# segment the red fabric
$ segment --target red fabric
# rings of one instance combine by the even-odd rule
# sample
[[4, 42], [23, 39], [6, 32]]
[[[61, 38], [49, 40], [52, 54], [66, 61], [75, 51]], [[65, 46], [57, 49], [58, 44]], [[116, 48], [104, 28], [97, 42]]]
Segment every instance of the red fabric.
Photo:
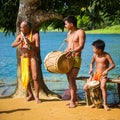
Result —
[[94, 80], [99, 81], [100, 81], [102, 74], [101, 72], [95, 72], [93, 78]]

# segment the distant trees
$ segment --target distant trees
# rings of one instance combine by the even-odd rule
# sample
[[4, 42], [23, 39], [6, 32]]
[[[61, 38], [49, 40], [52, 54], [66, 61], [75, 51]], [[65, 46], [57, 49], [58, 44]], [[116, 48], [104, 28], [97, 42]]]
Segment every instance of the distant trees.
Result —
[[[85, 28], [86, 29], [91, 29], [100, 28], [104, 26], [111, 25], [119, 24], [120, 18], [120, 12], [119, 8], [120, 4], [119, 0], [74, 0], [74, 3], [73, 0], [39, 0], [38, 2], [37, 9], [40, 9], [45, 11], [48, 12], [52, 11], [60, 14], [64, 17], [72, 14], [78, 17], [79, 22], [78, 26], [81, 27], [81, 26]], [[0, 28], [4, 28], [2, 29], [6, 32], [13, 32], [13, 34], [16, 30], [16, 23], [19, 5], [20, 0], [1, 0], [0, 3]], [[64, 24], [62, 20], [58, 20], [54, 19], [46, 22], [42, 22], [40, 28], [41, 29], [46, 30], [49, 25], [53, 27], [53, 29], [58, 29], [56, 28], [63, 30], [64, 28]], [[32, 1], [33, 2], [32, 4], [36, 2], [38, 0], [27, 0], [28, 2]]]
[[16, 30], [16, 22], [18, 10], [19, 6], [18, 8], [19, 4], [19, 0], [1, 0], [0, 3], [0, 30], [2, 28], [5, 32], [9, 33], [10, 32], [14, 33]]

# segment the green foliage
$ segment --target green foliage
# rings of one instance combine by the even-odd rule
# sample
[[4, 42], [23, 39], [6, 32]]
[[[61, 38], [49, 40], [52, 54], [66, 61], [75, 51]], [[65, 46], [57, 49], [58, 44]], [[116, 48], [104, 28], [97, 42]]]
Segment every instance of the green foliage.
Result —
[[76, 15], [80, 14], [80, 8], [85, 7], [89, 5], [89, 1], [88, 3], [87, 0], [74, 0], [74, 3], [73, 0], [40, 0], [40, 3], [39, 8], [44, 10], [51, 11], [55, 11], [55, 12], [63, 14], [65, 16], [69, 15], [70, 14]]
[[[85, 29], [96, 29], [105, 27], [111, 25], [115, 25], [120, 24], [120, 12], [119, 8], [120, 4], [119, 0], [73, 0], [39, 0], [38, 8], [36, 9], [39, 9], [47, 11], [52, 11], [63, 15], [63, 17], [67, 16], [68, 15], [74, 15], [77, 17], [78, 21], [78, 25], [79, 29], [81, 27]], [[7, 33], [12, 32], [13, 34], [16, 30], [16, 22], [19, 5], [19, 0], [1, 0], [0, 3], [0, 29], [2, 29]], [[48, 27], [52, 27], [54, 29], [61, 29], [63, 32], [64, 28], [64, 24], [63, 21], [53, 19], [42, 24], [40, 27], [42, 27], [42, 30], [46, 31]], [[26, 1], [27, 3], [27, 0]]]
[[56, 29], [64, 31], [64, 22], [60, 20], [55, 19], [51, 19], [53, 20], [45, 21], [45, 22], [41, 24], [40, 29], [45, 32], [47, 32], [45, 31], [49, 29], [47, 28], [51, 28], [51, 30], [54, 29], [55, 30]]
[[120, 34], [120, 25], [117, 25], [113, 26], [107, 27], [103, 29], [99, 29], [95, 30], [86, 31], [86, 33], [91, 34]]
[[0, 28], [3, 28], [3, 31], [7, 33], [6, 34], [10, 32], [14, 33], [16, 29], [16, 23], [15, 25], [16, 22], [18, 9], [19, 1], [17, 0], [3, 0], [5, 1], [1, 1], [0, 14], [0, 19], [1, 17], [0, 22]]
[[78, 28], [83, 28], [84, 30], [88, 29], [88, 28], [89, 24], [88, 26], [89, 20], [90, 22], [89, 16], [84, 15], [84, 16], [81, 17], [79, 14], [77, 17], [78, 22], [77, 23]]

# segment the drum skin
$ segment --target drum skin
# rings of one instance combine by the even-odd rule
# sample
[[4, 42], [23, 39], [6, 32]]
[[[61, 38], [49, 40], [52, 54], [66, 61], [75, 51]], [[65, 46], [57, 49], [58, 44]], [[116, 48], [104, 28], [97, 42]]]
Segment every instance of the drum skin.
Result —
[[73, 68], [74, 58], [72, 57], [68, 59], [66, 58], [66, 54], [64, 52], [60, 51], [53, 51], [49, 53], [48, 53], [45, 58], [44, 61], [44, 65], [46, 70], [53, 73], [61, 73], [62, 74], [67, 73], [71, 70], [72, 66]]

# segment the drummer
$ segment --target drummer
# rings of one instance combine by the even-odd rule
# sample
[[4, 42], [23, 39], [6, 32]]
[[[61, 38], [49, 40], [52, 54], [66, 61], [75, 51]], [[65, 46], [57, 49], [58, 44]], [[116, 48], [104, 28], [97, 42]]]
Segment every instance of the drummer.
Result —
[[[114, 68], [115, 66], [115, 65], [109, 53], [108, 53], [104, 51], [105, 45], [104, 41], [99, 39], [97, 40], [92, 43], [93, 49], [94, 55], [93, 53], [92, 59], [90, 64], [90, 68], [89, 73], [92, 74], [94, 70], [94, 72], [93, 77], [90, 77], [87, 81], [87, 82], [84, 87], [84, 89], [87, 95], [87, 85], [89, 81], [94, 80], [101, 82], [100, 83], [100, 85], [102, 93], [103, 101], [103, 105], [104, 109], [109, 110], [110, 110], [110, 109], [107, 104], [107, 96], [106, 85], [108, 72]], [[94, 64], [96, 68], [95, 67], [95, 72], [94, 69]]]
[[81, 54], [84, 47], [85, 39], [85, 34], [84, 30], [80, 29], [77, 28], [77, 20], [74, 16], [70, 15], [72, 16], [68, 16], [64, 19], [65, 23], [65, 26], [69, 31], [67, 35], [67, 47], [65, 51], [66, 53], [66, 57], [74, 57], [74, 63], [73, 67], [70, 72], [67, 73], [67, 77], [69, 85], [70, 90], [70, 94], [71, 98], [69, 104], [68, 102], [69, 108], [73, 108], [76, 107], [76, 98], [77, 100], [76, 93], [76, 88], [77, 90], [76, 83], [76, 78], [80, 68], [81, 62]]

